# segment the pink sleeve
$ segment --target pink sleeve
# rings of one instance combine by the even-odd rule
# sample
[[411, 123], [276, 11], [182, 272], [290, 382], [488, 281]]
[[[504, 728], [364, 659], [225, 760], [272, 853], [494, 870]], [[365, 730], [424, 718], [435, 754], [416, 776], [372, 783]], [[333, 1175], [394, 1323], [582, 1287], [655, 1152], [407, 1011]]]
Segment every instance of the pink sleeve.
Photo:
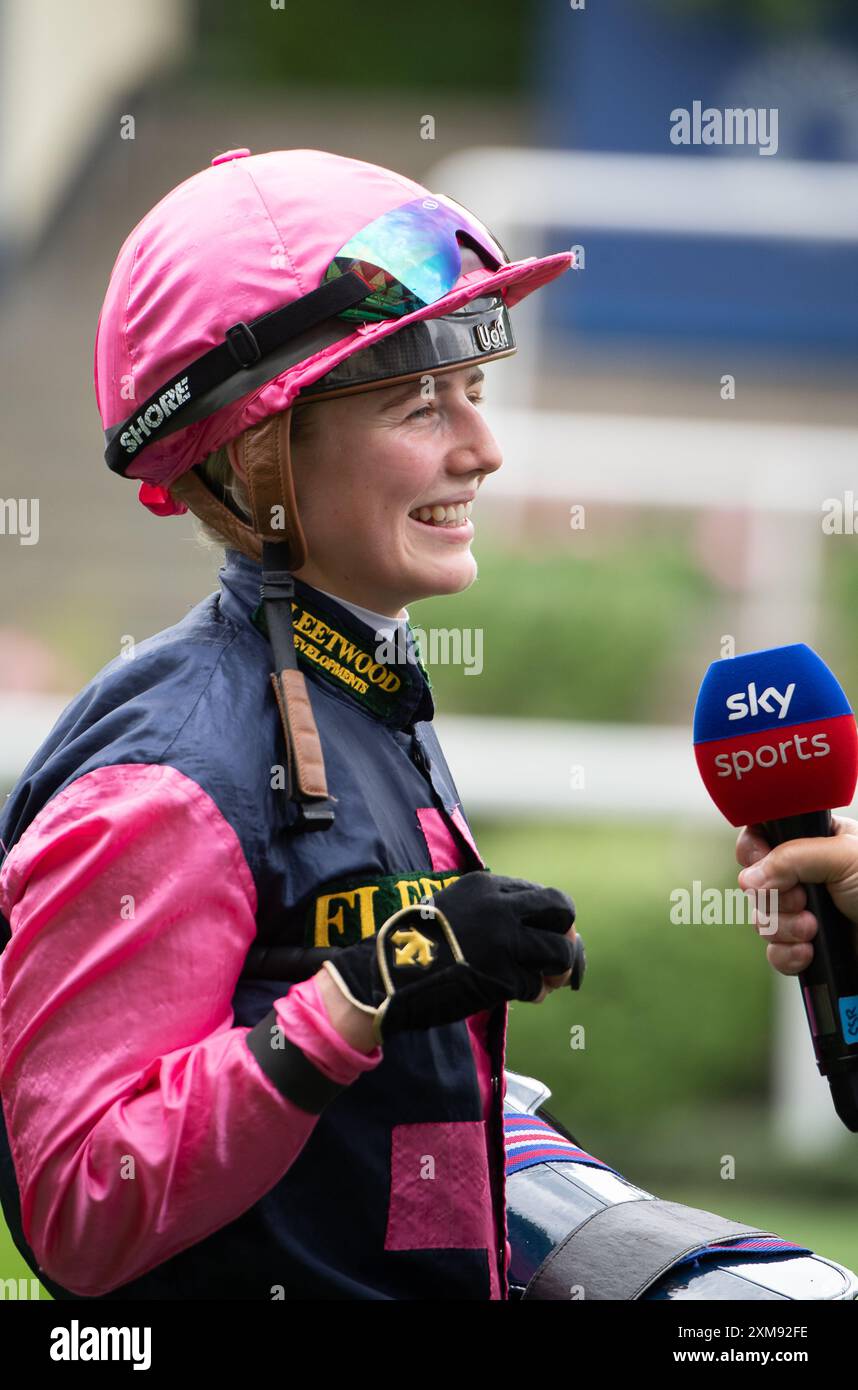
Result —
[[[20, 1193], [23, 1229], [42, 1269], [59, 1284], [77, 1294], [96, 1297], [128, 1282], [240, 1216], [284, 1175], [305, 1145], [319, 1118], [287, 1098], [262, 1069], [246, 1043], [247, 1028], [233, 1026], [232, 995], [255, 929], [256, 889], [237, 837], [207, 793], [171, 766], [117, 765], [84, 774], [46, 805], [5, 860], [0, 877], [0, 907], [11, 925], [12, 939], [0, 958], [0, 1088]], [[346, 1085], [383, 1060], [380, 1047], [368, 1054], [355, 1050], [333, 1029], [313, 980], [295, 986], [273, 1006], [285, 1035], [329, 1082]]]

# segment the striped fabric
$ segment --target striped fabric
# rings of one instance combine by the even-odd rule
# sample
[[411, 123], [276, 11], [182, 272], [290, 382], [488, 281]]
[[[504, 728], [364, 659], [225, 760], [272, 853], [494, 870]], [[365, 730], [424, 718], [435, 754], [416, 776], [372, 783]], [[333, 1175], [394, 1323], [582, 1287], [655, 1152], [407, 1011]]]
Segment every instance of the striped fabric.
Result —
[[704, 1256], [713, 1255], [760, 1257], [770, 1255], [809, 1255], [813, 1252], [808, 1248], [783, 1239], [771, 1236], [738, 1238], [735, 1242], [716, 1243], [702, 1247], [683, 1258], [677, 1264], [695, 1263]]
[[[621, 1175], [609, 1165], [585, 1151], [559, 1134], [550, 1124], [536, 1116], [518, 1112], [506, 1111], [504, 1115], [507, 1178], [530, 1167], [549, 1162], [573, 1162], [600, 1168]], [[733, 1241], [702, 1246], [677, 1262], [677, 1266], [697, 1262], [705, 1256], [713, 1255], [759, 1257], [770, 1255], [812, 1255], [811, 1249], [774, 1236], [749, 1236]]]
[[591, 1155], [559, 1134], [551, 1125], [536, 1116], [518, 1112], [506, 1111], [504, 1115], [504, 1125], [506, 1156], [506, 1177], [532, 1166], [551, 1161], [569, 1161], [617, 1172], [601, 1160]]

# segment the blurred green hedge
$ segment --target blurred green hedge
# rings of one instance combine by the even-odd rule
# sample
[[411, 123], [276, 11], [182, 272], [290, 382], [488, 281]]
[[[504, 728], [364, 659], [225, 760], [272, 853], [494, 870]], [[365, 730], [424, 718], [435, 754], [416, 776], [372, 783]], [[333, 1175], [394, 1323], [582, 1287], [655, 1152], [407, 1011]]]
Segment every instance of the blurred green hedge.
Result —
[[510, 100], [522, 90], [529, 76], [531, 16], [516, 0], [472, 0], [465, 6], [454, 0], [435, 0], [431, 11], [389, 4], [389, 0], [328, 0], [321, 6], [294, 3], [246, 5], [230, 0], [198, 0], [198, 18], [191, 72], [207, 82], [226, 83], [233, 101], [237, 89], [258, 93], [265, 88], [327, 87], [343, 91], [423, 92], [444, 89], [465, 100], [489, 92]]
[[775, 37], [794, 33], [798, 34], [823, 30], [843, 15], [845, 9], [839, 0], [816, 0], [812, 5], [803, 0], [657, 0], [659, 7], [667, 11], [680, 23], [691, 25], [707, 20], [721, 27], [755, 29]]
[[[539, 1005], [511, 1004], [508, 1046], [510, 1068], [540, 1077], [551, 1087], [557, 1112], [574, 1131], [620, 1134], [661, 1120], [677, 1108], [750, 1099], [761, 1106], [766, 1102], [772, 983], [762, 943], [750, 925], [679, 925], [670, 923], [672, 889], [690, 888], [695, 877], [707, 887], [736, 888], [731, 836], [637, 824], [529, 823], [523, 827], [474, 821], [480, 853], [495, 872], [525, 877], [566, 890], [576, 903], [576, 924], [586, 945], [587, 969], [581, 991], [560, 991]], [[583, 1023], [587, 1042], [583, 1050], [570, 1048], [570, 1027]]]
[[431, 665], [424, 650], [439, 712], [495, 714], [499, 716], [655, 723], [665, 718], [664, 694], [672, 672], [683, 660], [689, 635], [700, 629], [718, 600], [714, 588], [691, 559], [684, 535], [656, 533], [634, 543], [623, 537], [603, 544], [593, 553], [579, 554], [555, 543], [524, 549], [483, 544], [478, 550], [478, 576], [471, 587], [453, 596], [427, 599], [408, 605], [412, 627], [481, 629], [483, 634], [483, 671], [478, 675], [467, 675], [461, 665]]
[[[480, 852], [493, 872], [524, 877], [568, 891], [576, 905], [576, 925], [585, 943], [587, 968], [581, 990], [556, 992], [540, 1004], [510, 1004], [507, 1068], [541, 1079], [553, 1092], [548, 1106], [586, 1148], [644, 1187], [669, 1196], [676, 1184], [709, 1182], [721, 1192], [719, 1161], [724, 1152], [736, 1156], [738, 1181], [730, 1189], [832, 1200], [858, 1197], [858, 1179], [852, 1139], [844, 1129], [840, 1144], [823, 1157], [800, 1161], [781, 1153], [771, 1125], [774, 974], [765, 957], [765, 945], [750, 924], [677, 925], [670, 922], [671, 892], [700, 880], [704, 887], [736, 888], [734, 832], [660, 823], [588, 822], [505, 824], [470, 818]], [[583, 1024], [585, 1048], [570, 1047], [570, 1029]]]

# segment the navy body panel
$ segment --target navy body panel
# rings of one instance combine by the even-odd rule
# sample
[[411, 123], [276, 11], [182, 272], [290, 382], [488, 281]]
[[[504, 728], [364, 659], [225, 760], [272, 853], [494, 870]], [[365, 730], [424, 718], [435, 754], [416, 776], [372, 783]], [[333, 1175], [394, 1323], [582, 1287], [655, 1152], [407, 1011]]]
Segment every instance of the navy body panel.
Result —
[[[343, 606], [296, 580], [296, 610], [303, 620], [303, 642], [317, 654], [301, 661], [323, 749], [329, 792], [335, 800], [336, 823], [329, 831], [295, 834], [289, 827], [288, 805], [276, 777], [285, 759], [285, 744], [270, 681], [272, 650], [258, 622], [260, 568], [231, 551], [221, 574], [222, 591], [198, 603], [179, 624], [139, 644], [131, 658], [112, 661], [71, 703], [21, 776], [0, 819], [0, 836], [10, 849], [49, 800], [76, 779], [99, 767], [121, 764], [169, 764], [201, 786], [236, 833], [258, 891], [257, 942], [266, 944], [347, 945], [365, 935], [370, 903], [376, 929], [403, 898], [416, 901], [421, 877], [439, 881], [417, 811], [429, 807], [442, 814], [462, 857], [445, 879], [482, 864], [451, 818], [459, 798], [433, 729], [431, 688], [419, 663], [396, 665], [396, 691], [369, 689], [364, 700], [358, 671], [370, 669], [354, 651], [372, 652], [376, 637]], [[391, 1207], [391, 1159], [397, 1127], [481, 1122], [484, 1114], [468, 1028], [465, 1022], [389, 1039], [381, 1064], [344, 1089], [322, 1113], [306, 1145], [283, 1178], [239, 1218], [103, 1298], [239, 1298], [440, 1298], [487, 1299], [490, 1295], [490, 1260], [502, 1266], [497, 1249], [386, 1248]], [[288, 992], [289, 982], [240, 979], [232, 1001], [235, 1025], [252, 1027]], [[13, 1237], [35, 1273], [38, 1267], [21, 1231], [14, 1174], [5, 1130], [0, 1122], [0, 1194]], [[505, 1010], [499, 1007], [489, 1019], [492, 1074], [502, 1077]], [[499, 1086], [490, 1130], [496, 1160], [504, 1166]], [[358, 644], [327, 649], [319, 645], [320, 622]], [[76, 1298], [38, 1272], [56, 1298]], [[503, 1224], [502, 1189], [494, 1193], [496, 1215]]]

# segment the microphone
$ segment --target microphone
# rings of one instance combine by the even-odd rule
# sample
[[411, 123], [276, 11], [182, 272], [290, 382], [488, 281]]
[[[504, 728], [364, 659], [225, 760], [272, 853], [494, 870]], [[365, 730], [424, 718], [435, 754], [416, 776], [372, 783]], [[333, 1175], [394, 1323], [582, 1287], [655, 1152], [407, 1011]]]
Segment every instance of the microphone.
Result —
[[[706, 673], [695, 706], [693, 729], [696, 762], [705, 786], [715, 804], [732, 826], [759, 825], [771, 847], [792, 839], [832, 835], [831, 808], [850, 804], [858, 779], [858, 728], [847, 697], [829, 668], [809, 646], [799, 643], [712, 662]], [[837, 909], [825, 885], [806, 884], [807, 906], [819, 923], [810, 966], [798, 976], [819, 1072], [828, 1079], [835, 1111], [848, 1130], [858, 1133], [858, 928]]]

